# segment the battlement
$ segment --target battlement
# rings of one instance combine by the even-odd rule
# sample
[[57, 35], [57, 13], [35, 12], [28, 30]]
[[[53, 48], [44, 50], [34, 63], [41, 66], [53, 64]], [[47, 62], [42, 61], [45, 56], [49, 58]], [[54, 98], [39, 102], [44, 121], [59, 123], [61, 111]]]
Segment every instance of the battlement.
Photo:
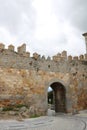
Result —
[[8, 46], [8, 50], [14, 51], [14, 46], [12, 44]]
[[5, 45], [2, 43], [0, 43], [0, 50], [5, 49]]
[[[55, 62], [68, 61], [76, 60], [74, 61], [78, 60], [76, 61], [87, 61], [87, 54], [82, 55], [82, 54], [79, 56], [74, 56], [74, 57], [70, 55], [68, 57], [67, 55], [67, 51], [63, 50], [65, 51], [63, 51], [60, 53], [58, 53], [52, 57], [49, 57], [49, 55], [46, 59], [45, 56], [41, 56], [41, 55], [35, 52], [33, 53], [33, 57], [31, 57], [32, 58], [36, 60], [43, 60], [46, 61], [44, 60], [48, 61], [46, 60], [50, 61], [51, 60]], [[3, 56], [3, 54], [2, 51], [6, 51], [5, 54], [8, 54], [9, 51], [15, 53], [17, 54], [15, 55], [18, 55], [22, 57], [30, 58], [30, 54], [30, 52], [27, 52], [26, 49], [26, 44], [25, 43], [18, 47], [17, 46], [17, 51], [16, 53], [15, 48], [12, 44], [8, 46], [8, 49], [5, 49], [5, 45], [2, 43], [0, 43], [0, 54], [1, 52]], [[10, 52], [9, 55], [10, 57]]]
[[16, 49], [18, 49], [18, 53], [21, 54], [26, 53], [26, 44], [23, 44]]
[[[70, 113], [76, 110], [76, 111], [84, 109], [87, 109], [87, 102], [86, 104], [87, 98], [87, 52], [85, 55], [75, 56], [67, 55], [67, 51], [65, 51], [65, 50], [60, 53], [58, 53], [52, 57], [46, 57], [34, 52], [32, 56], [29, 54], [31, 53], [26, 51], [26, 45], [25, 43], [18, 47], [17, 48], [15, 52], [15, 48], [12, 44], [8, 46], [7, 50], [4, 44], [0, 42], [0, 94], [0, 106], [2, 114], [4, 110], [11, 110], [7, 108], [12, 108], [13, 112], [12, 113], [12, 117], [14, 112], [15, 115], [24, 114], [21, 116], [26, 117], [25, 115], [28, 115], [28, 117], [31, 117], [31, 115], [45, 115], [47, 112], [47, 90], [49, 86], [52, 87], [54, 95], [55, 98], [53, 100], [55, 107], [58, 101], [61, 102], [61, 106], [57, 106], [58, 110], [57, 112], [61, 110], [63, 110], [63, 112], [70, 112]], [[25, 108], [22, 113], [20, 113], [22, 109], [23, 108], [19, 108], [16, 106], [21, 106], [24, 108], [25, 106]], [[7, 112], [10, 116], [11, 116], [11, 112]], [[56, 113], [56, 108], [55, 111]]]

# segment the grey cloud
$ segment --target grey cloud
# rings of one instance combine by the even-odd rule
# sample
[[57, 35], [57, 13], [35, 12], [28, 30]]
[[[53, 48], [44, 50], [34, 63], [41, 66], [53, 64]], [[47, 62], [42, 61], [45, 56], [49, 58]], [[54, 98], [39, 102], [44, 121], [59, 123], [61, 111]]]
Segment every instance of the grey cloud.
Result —
[[[31, 0], [24, 0], [26, 1], [22, 0], [0, 0], [0, 26], [3, 26], [7, 28], [12, 34], [16, 34], [20, 33], [20, 28], [25, 25], [22, 25], [25, 23], [27, 27], [27, 29], [31, 34], [31, 30], [33, 30], [35, 26], [35, 14], [34, 9], [33, 9]], [[27, 22], [26, 19], [25, 20], [23, 24], [24, 17], [23, 19], [23, 14], [25, 14], [27, 18]], [[23, 31], [22, 29], [21, 31]]]
[[76, 28], [82, 32], [85, 31], [87, 31], [87, 24], [86, 26], [87, 20], [87, 0], [71, 0], [73, 1], [69, 0], [60, 0], [62, 1], [58, 0], [59, 1], [55, 0], [53, 1], [54, 9], [57, 16], [58, 14], [58, 18], [60, 14], [60, 19], [66, 20], [70, 22], [72, 25], [72, 26], [76, 26], [74, 27]]
[[[37, 26], [38, 14], [37, 9], [33, 7], [32, 2], [34, 0], [0, 0], [0, 28], [3, 35], [0, 36], [4, 37], [2, 39], [6, 39], [7, 42], [11, 40], [12, 43], [14, 39], [14, 44], [18, 46], [20, 44], [24, 42], [27, 43], [27, 50], [34, 52], [37, 52], [42, 55], [53, 55], [58, 53], [65, 49], [66, 51], [67, 49], [71, 51], [72, 51], [72, 47], [71, 43], [75, 42], [74, 46], [77, 46], [76, 45], [78, 41], [76, 42], [74, 41], [75, 39], [70, 38], [67, 32], [66, 33], [67, 27], [67, 25], [64, 30], [63, 28], [68, 20], [69, 24], [70, 22], [70, 27], [73, 28], [74, 26], [75, 31], [80, 32], [86, 31], [87, 29], [86, 22], [87, 24], [87, 16], [86, 12], [87, 0], [51, 0], [53, 1], [52, 8], [52, 13], [55, 14], [58, 20], [58, 21], [54, 30], [50, 29], [52, 32], [53, 30], [53, 37], [51, 32], [51, 36], [49, 35], [45, 36], [42, 29], [42, 33], [43, 37], [39, 39], [39, 35], [38, 38], [36, 35], [38, 28], [39, 25]], [[77, 34], [73, 32], [72, 31], [72, 35], [76, 34], [79, 40], [79, 34], [81, 34], [82, 33]], [[2, 29], [2, 28], [4, 28], [4, 33]], [[53, 24], [52, 23], [52, 27], [53, 29]], [[77, 51], [77, 47], [76, 47], [76, 51]], [[45, 9], [45, 8], [46, 7], [42, 8]], [[57, 26], [58, 25], [59, 23], [59, 26]], [[48, 32], [49, 34], [49, 29]], [[57, 31], [58, 29], [58, 33]], [[71, 50], [70, 49], [71, 46]]]
[[47, 57], [47, 55], [52, 56], [58, 53], [59, 53], [64, 50], [64, 46], [67, 45], [67, 39], [65, 35], [66, 34], [61, 33], [61, 36], [55, 38], [51, 38], [50, 39], [48, 38], [47, 40], [47, 38], [43, 40], [40, 40], [34, 39], [31, 41], [29, 46], [31, 47], [32, 45], [32, 51], [35, 52], [40, 53], [38, 54], [44, 55], [44, 53]]

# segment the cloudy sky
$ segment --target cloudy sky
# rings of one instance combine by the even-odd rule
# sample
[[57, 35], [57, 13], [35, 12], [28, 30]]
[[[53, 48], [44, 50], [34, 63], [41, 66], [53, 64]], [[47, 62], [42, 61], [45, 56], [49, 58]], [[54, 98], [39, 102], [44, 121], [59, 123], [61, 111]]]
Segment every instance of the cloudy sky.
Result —
[[27, 51], [31, 52], [31, 54], [35, 52], [39, 53], [39, 54], [48, 56], [52, 56], [58, 53], [59, 52], [63, 52], [61, 51], [66, 50], [68, 51], [68, 55], [77, 55], [84, 54], [85, 52], [85, 42], [84, 38], [81, 34], [87, 31], [87, 0], [0, 0], [0, 42], [5, 43], [6, 47], [10, 44], [12, 44], [17, 47], [23, 43], [26, 43], [27, 47]]

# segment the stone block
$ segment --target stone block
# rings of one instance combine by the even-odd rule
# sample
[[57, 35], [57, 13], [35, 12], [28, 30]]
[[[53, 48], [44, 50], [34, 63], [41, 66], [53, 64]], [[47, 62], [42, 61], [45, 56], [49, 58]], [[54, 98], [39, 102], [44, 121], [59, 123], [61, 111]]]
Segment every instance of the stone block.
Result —
[[8, 114], [12, 116], [16, 115], [18, 113], [15, 111], [9, 111]]
[[51, 59], [51, 57], [48, 56], [47, 59], [49, 62]]
[[30, 53], [28, 52], [24, 53], [23, 52], [23, 56], [29, 58], [30, 57]]
[[56, 54], [54, 57], [53, 55], [53, 61], [57, 62], [60, 61], [61, 61], [61, 57], [57, 56]]
[[18, 53], [21, 54], [25, 53], [26, 51], [26, 44], [22, 44], [24, 45], [18, 47], [17, 50], [18, 48]]
[[28, 109], [24, 106], [20, 108], [20, 111], [21, 113], [26, 111]]
[[8, 50], [14, 51], [14, 46], [13, 45], [9, 45], [8, 48]]
[[41, 59], [44, 60], [46, 59], [44, 55], [43, 55]]
[[40, 56], [39, 54], [35, 52], [34, 54], [33, 52], [33, 57], [36, 61]]
[[85, 59], [86, 61], [87, 59], [87, 54], [84, 55]]
[[84, 55], [80, 55], [79, 58], [80, 60], [84, 60]]
[[68, 56], [68, 61], [72, 61], [72, 56]]
[[67, 51], [63, 51], [61, 55], [63, 56], [61, 57], [67, 57]]
[[0, 50], [5, 49], [5, 45], [2, 43], [0, 43]]
[[78, 56], [74, 56], [73, 59], [74, 60], [78, 60]]

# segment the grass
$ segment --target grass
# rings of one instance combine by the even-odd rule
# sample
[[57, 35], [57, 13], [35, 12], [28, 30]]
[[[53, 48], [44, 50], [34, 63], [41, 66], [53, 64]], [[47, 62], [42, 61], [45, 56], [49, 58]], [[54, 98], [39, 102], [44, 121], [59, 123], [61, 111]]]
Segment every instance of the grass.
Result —
[[40, 115], [34, 114], [35, 115], [31, 115], [30, 118], [35, 118], [40, 117]]
[[4, 106], [3, 111], [9, 111], [13, 110], [13, 107], [5, 107]]
[[28, 108], [28, 106], [23, 104], [19, 104], [17, 105], [4, 107], [3, 110], [4, 111], [11, 111], [15, 109], [16, 108], [20, 108], [24, 107]]

